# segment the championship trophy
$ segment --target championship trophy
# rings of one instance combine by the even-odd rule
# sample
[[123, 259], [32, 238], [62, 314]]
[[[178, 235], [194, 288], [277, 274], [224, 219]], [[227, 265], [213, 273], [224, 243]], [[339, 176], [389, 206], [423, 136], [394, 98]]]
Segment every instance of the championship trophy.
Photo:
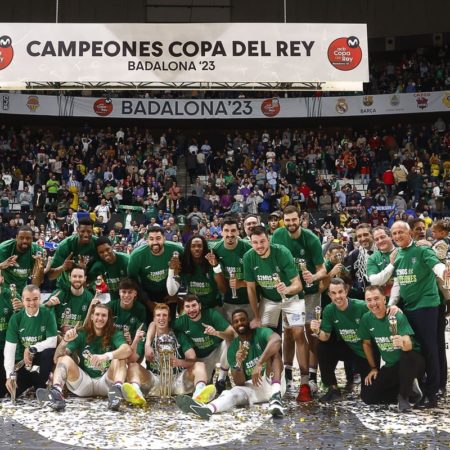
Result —
[[[321, 306], [316, 306], [314, 311], [315, 313], [315, 319], [320, 322], [322, 310]], [[313, 333], [312, 335], [318, 337], [320, 329], [320, 327], [317, 333]]]
[[13, 301], [16, 297], [17, 299], [17, 289], [15, 284], [10, 284], [9, 287], [11, 294], [11, 301]]
[[244, 361], [248, 355], [248, 352], [250, 348], [250, 342], [248, 341], [240, 341], [239, 346], [239, 350], [243, 355], [242, 360], [236, 363], [236, 368], [241, 369]]
[[37, 349], [34, 347], [28, 347], [29, 352], [31, 360], [31, 364], [27, 365], [25, 365], [25, 369], [31, 373], [40, 373], [40, 366], [36, 365], [33, 364], [33, 361], [37, 352]]
[[[230, 280], [235, 280], [236, 278], [236, 271], [234, 267], [232, 269], [231, 266], [228, 270], [230, 276]], [[237, 290], [234, 286], [234, 288], [231, 288], [232, 294], [232, 299], [237, 299]]]
[[[303, 272], [307, 270], [307, 266], [306, 261], [305, 259], [300, 259], [299, 262], [299, 267], [301, 272]], [[306, 282], [305, 287], [308, 288], [313, 287], [313, 283], [310, 283]]]
[[[343, 254], [341, 253], [337, 253], [335, 256], [336, 265], [337, 264], [341, 264], [343, 260]], [[336, 277], [340, 277], [341, 275], [341, 269], [336, 275]]]
[[[275, 284], [279, 284], [281, 281], [280, 277], [279, 277], [278, 273], [273, 273], [272, 277], [273, 281]], [[280, 293], [280, 295], [282, 299], [283, 302], [287, 301], [288, 299], [284, 293]]]
[[171, 364], [171, 360], [176, 354], [176, 346], [177, 346], [175, 338], [169, 334], [163, 334], [165, 335], [158, 336], [156, 342], [156, 349], [159, 356], [160, 386], [160, 403], [169, 403], [172, 395], [173, 373], [173, 368]]
[[[391, 336], [395, 336], [398, 334], [397, 319], [395, 315], [390, 315], [388, 321], [389, 319], [389, 327], [391, 335]], [[396, 347], [394, 346], [394, 348], [398, 348]]]
[[12, 404], [16, 405], [16, 401], [17, 381], [17, 374], [15, 370], [10, 374], [11, 388], [11, 400]]

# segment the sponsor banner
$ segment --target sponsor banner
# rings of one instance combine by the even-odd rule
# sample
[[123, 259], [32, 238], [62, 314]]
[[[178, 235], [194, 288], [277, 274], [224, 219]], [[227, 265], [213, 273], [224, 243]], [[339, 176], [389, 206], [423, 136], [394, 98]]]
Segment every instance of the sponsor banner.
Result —
[[0, 28], [0, 88], [20, 82], [93, 82], [186, 83], [190, 82], [203, 83], [218, 82], [222, 83], [339, 82], [369, 82], [368, 61], [367, 30], [366, 24], [240, 23], [164, 24], [85, 24], [1, 23]]
[[167, 99], [128, 99], [115, 98], [111, 99], [90, 97], [73, 97], [62, 95], [55, 96], [0, 93], [0, 113], [7, 114], [112, 118], [155, 119], [243, 119], [329, 117], [362, 116], [446, 112], [450, 111], [449, 92], [432, 92], [428, 93], [399, 94], [371, 96], [291, 98], [246, 99], [193, 99], [189, 100]]

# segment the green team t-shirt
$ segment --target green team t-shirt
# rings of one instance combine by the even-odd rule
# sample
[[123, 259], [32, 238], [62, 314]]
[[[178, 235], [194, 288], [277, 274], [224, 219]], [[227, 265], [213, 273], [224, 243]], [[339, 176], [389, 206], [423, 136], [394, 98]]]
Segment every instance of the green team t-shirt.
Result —
[[305, 293], [310, 294], [319, 292], [319, 282], [315, 281], [312, 287], [306, 287], [306, 283], [302, 277], [299, 263], [300, 259], [304, 259], [306, 262], [307, 268], [312, 274], [316, 273], [316, 266], [324, 264], [324, 260], [322, 248], [319, 238], [311, 231], [305, 228], [301, 228], [301, 232], [298, 239], [292, 239], [287, 229], [284, 227], [275, 230], [271, 243], [283, 245], [289, 250], [294, 258], [296, 266], [301, 278]]
[[[221, 265], [225, 277], [228, 281], [230, 278], [230, 272], [233, 271], [237, 280], [242, 280], [244, 276], [243, 269], [243, 257], [246, 252], [252, 248], [250, 243], [241, 239], [237, 240], [237, 246], [232, 250], [225, 248], [224, 241], [222, 240], [215, 246], [214, 251]], [[233, 300], [231, 288], [228, 286], [224, 298], [225, 303], [237, 304], [241, 305], [245, 304], [249, 304], [248, 296], [246, 287], [238, 288], [236, 292], [237, 298]]]
[[49, 309], [54, 311], [58, 329], [62, 327], [81, 327], [86, 317], [93, 295], [86, 288], [80, 296], [75, 295], [69, 290], [60, 290], [56, 290], [52, 295], [56, 294], [60, 300], [60, 304], [49, 308]]
[[[368, 276], [377, 274], [384, 270], [390, 263], [390, 255], [394, 249], [390, 252], [384, 252], [376, 251], [371, 255], [369, 257], [367, 263], [367, 272]], [[385, 294], [388, 298], [390, 296], [390, 292], [393, 284], [393, 276], [385, 285]]]
[[[273, 332], [270, 328], [263, 327], [254, 329], [249, 343], [248, 353], [242, 365], [246, 380], [250, 380], [252, 375], [253, 369], [262, 355]], [[228, 362], [231, 368], [236, 367], [236, 354], [239, 349], [240, 339], [239, 337], [233, 340], [228, 348], [227, 355]], [[264, 363], [262, 373], [265, 374], [266, 365]]]
[[167, 293], [166, 281], [168, 276], [169, 262], [175, 250], [182, 256], [183, 250], [182, 246], [167, 240], [164, 244], [164, 252], [158, 256], [153, 255], [148, 245], [144, 245], [138, 248], [131, 253], [128, 266], [128, 275], [140, 283], [143, 288], [149, 293], [154, 293], [166, 295]]
[[[189, 339], [187, 335], [181, 332], [176, 333], [171, 330], [168, 334], [174, 338], [176, 343], [175, 357], [178, 359], [185, 359], [185, 353], [192, 348], [194, 348], [193, 342]], [[151, 362], [147, 361], [146, 364], [147, 369], [156, 374], [160, 374], [160, 355], [157, 348], [157, 336], [153, 339], [151, 344], [154, 354], [154, 358]], [[173, 367], [173, 373], [181, 373], [184, 369], [180, 367]]]
[[6, 332], [9, 321], [14, 312], [12, 305], [11, 297], [11, 293], [7, 287], [3, 285], [4, 286], [0, 286], [0, 351], [4, 352], [3, 351], [4, 346], [6, 337]]
[[175, 320], [174, 329], [177, 332], [184, 332], [192, 341], [194, 345], [194, 349], [198, 358], [202, 358], [208, 356], [213, 351], [222, 343], [222, 339], [216, 336], [208, 335], [204, 333], [205, 328], [202, 324], [210, 325], [218, 331], [225, 331], [230, 325], [220, 313], [213, 309], [201, 310], [201, 316], [200, 320], [196, 321], [191, 320], [185, 313]]
[[57, 335], [57, 330], [56, 321], [53, 312], [49, 311], [45, 306], [40, 306], [38, 314], [32, 317], [28, 316], [25, 309], [13, 314], [8, 324], [6, 335], [6, 341], [17, 345], [16, 354], [16, 361], [23, 359], [24, 348], [32, 346], [49, 338]]
[[0, 243], [0, 261], [4, 261], [11, 256], [17, 255], [16, 265], [7, 268], [2, 270], [2, 274], [4, 278], [4, 283], [8, 286], [11, 284], [15, 284], [19, 295], [22, 293], [23, 289], [29, 282], [29, 278], [31, 277], [34, 265], [34, 261], [33, 256], [38, 252], [42, 252], [42, 248], [33, 242], [30, 248], [23, 253], [18, 251], [16, 247], [16, 239], [11, 239]]
[[395, 267], [395, 276], [400, 286], [400, 295], [404, 303], [405, 310], [409, 311], [427, 307], [434, 307], [439, 306], [440, 302], [436, 277], [432, 269], [435, 265], [440, 263], [434, 251], [430, 248], [417, 245], [413, 243], [408, 247], [399, 249], [394, 265]]
[[[89, 260], [87, 265], [87, 269], [86, 273], [89, 273], [93, 265], [98, 259], [95, 243], [98, 237], [93, 236], [88, 244], [84, 245], [80, 245], [79, 242], [78, 235], [73, 235], [63, 240], [58, 247], [53, 258], [51, 267], [56, 268], [62, 265], [67, 257], [72, 253], [72, 259], [75, 261], [76, 265], [79, 261], [80, 256], [88, 256]], [[57, 287], [64, 290], [70, 290], [69, 274], [67, 271], [60, 274], [57, 280]]]
[[[145, 306], [137, 301], [134, 302], [132, 308], [128, 309], [125, 309], [120, 306], [120, 300], [116, 300], [109, 303], [108, 306], [112, 309], [115, 328], [123, 332], [124, 326], [128, 326], [131, 338], [133, 340], [138, 329], [142, 324], [142, 330], [146, 332], [146, 310]], [[140, 341], [137, 347], [137, 352], [141, 357], [143, 354], [144, 346], [144, 342]]]
[[102, 367], [100, 369], [91, 365], [90, 360], [85, 353], [86, 349], [92, 355], [96, 354], [98, 355], [113, 351], [120, 347], [121, 345], [126, 343], [125, 339], [121, 331], [115, 331], [108, 346], [104, 347], [102, 342], [103, 338], [102, 336], [96, 336], [91, 342], [87, 342], [86, 330], [80, 330], [76, 339], [68, 343], [66, 347], [68, 349], [72, 352], [77, 352], [80, 359], [79, 367], [83, 370], [92, 378], [99, 378], [107, 371], [111, 363], [109, 360], [102, 362]]
[[197, 295], [201, 304], [203, 309], [208, 308], [213, 308], [217, 306], [221, 306], [221, 299], [217, 284], [215, 280], [213, 268], [212, 266], [208, 266], [208, 273], [204, 273], [201, 266], [195, 265], [193, 274], [185, 273], [180, 276], [187, 289], [187, 293]]
[[358, 331], [361, 318], [368, 310], [365, 301], [354, 299], [348, 299], [348, 306], [346, 310], [342, 311], [338, 309], [334, 303], [327, 305], [323, 311], [323, 315], [320, 328], [325, 332], [330, 334], [334, 329], [337, 334], [349, 347], [354, 353], [363, 358], [366, 358], [362, 346], [362, 342], [357, 333]]
[[115, 252], [116, 260], [113, 264], [109, 264], [101, 260], [96, 261], [92, 266], [88, 274], [88, 285], [95, 291], [95, 281], [97, 276], [102, 275], [108, 287], [108, 291], [111, 296], [111, 300], [119, 299], [119, 287], [121, 280], [127, 276], [128, 265], [129, 259], [129, 255], [121, 252]]
[[[401, 349], [394, 349], [391, 339], [391, 333], [389, 325], [389, 319], [388, 315], [381, 319], [376, 318], [374, 314], [368, 311], [361, 319], [360, 326], [358, 332], [359, 337], [363, 340], [374, 340], [380, 352], [382, 358], [385, 362], [387, 367], [395, 365], [399, 360], [401, 353]], [[402, 336], [409, 335], [412, 341], [414, 351], [420, 351], [420, 346], [414, 338], [414, 333], [405, 315], [399, 312], [396, 313], [398, 335]]]
[[291, 253], [288, 249], [283, 246], [275, 244], [270, 244], [270, 255], [266, 258], [262, 258], [252, 249], [245, 254], [243, 259], [244, 273], [244, 280], [248, 282], [255, 282], [259, 291], [263, 297], [275, 302], [281, 302], [281, 296], [278, 292], [275, 287], [277, 283], [272, 276], [276, 273], [286, 286], [290, 286], [292, 279], [298, 276], [298, 271]]

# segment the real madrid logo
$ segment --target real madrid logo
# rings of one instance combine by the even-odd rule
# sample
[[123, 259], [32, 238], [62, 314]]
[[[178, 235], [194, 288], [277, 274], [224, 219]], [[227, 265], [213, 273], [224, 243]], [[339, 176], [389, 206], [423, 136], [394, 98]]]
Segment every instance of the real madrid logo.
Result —
[[398, 106], [400, 104], [400, 100], [399, 96], [395, 95], [392, 95], [391, 99], [390, 97], [390, 102], [391, 106]]
[[340, 114], [345, 114], [348, 110], [348, 105], [345, 98], [340, 98], [337, 100], [336, 107], [336, 112]]
[[450, 108], [450, 92], [446, 92], [446, 93], [442, 100], [442, 103], [449, 108]]
[[371, 106], [373, 103], [373, 96], [364, 96], [363, 99], [363, 105], [367, 107]]

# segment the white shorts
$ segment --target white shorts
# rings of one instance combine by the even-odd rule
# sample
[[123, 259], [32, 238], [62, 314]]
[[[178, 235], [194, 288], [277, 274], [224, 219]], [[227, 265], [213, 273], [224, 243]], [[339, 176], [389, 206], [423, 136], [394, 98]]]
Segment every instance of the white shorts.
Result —
[[228, 369], [229, 367], [227, 359], [227, 353], [229, 344], [225, 341], [221, 341], [223, 342], [212, 352], [208, 356], [201, 358], [197, 358], [197, 360], [204, 363], [206, 367], [207, 378], [208, 382], [212, 377], [217, 364], [219, 364], [224, 369]]
[[[194, 392], [194, 385], [193, 380], [188, 377], [188, 370], [183, 370], [182, 372], [174, 374], [172, 378], [172, 387], [171, 391], [172, 395], [180, 395], [189, 394]], [[144, 395], [156, 396], [159, 397], [160, 395], [160, 388], [161, 384], [160, 379], [160, 375], [149, 371], [150, 377], [149, 384], [142, 385], [142, 391]]]
[[[219, 399], [224, 396], [231, 396], [234, 406], [250, 406], [253, 404], [268, 402], [272, 395], [272, 390], [271, 377], [263, 377], [263, 380], [260, 386], [255, 386], [251, 380], [246, 381], [245, 386], [235, 386], [230, 390], [224, 390]], [[281, 396], [284, 396], [286, 389], [286, 379], [285, 381], [284, 370], [281, 376]]]
[[312, 294], [305, 294], [305, 307], [306, 319], [306, 323], [309, 323], [316, 318], [315, 315], [315, 307], [317, 306], [321, 306], [321, 293], [316, 293]]
[[263, 297], [260, 302], [259, 308], [262, 324], [262, 326], [276, 328], [278, 325], [280, 313], [282, 314], [283, 327], [287, 328], [296, 327], [301, 327], [305, 325], [305, 301], [297, 296], [293, 296], [284, 302], [275, 302]]
[[114, 381], [107, 379], [107, 371], [101, 377], [97, 378], [92, 378], [85, 372], [81, 369], [79, 369], [80, 375], [76, 381], [72, 382], [67, 381], [67, 386], [70, 392], [80, 397], [92, 397], [96, 396], [107, 397], [109, 389], [112, 385]]
[[242, 309], [246, 311], [250, 321], [251, 320], [253, 319], [253, 312], [251, 306], [248, 304], [240, 304], [224, 303], [223, 306], [223, 314], [227, 321], [231, 324], [232, 318], [232, 314], [235, 310], [240, 309]]

